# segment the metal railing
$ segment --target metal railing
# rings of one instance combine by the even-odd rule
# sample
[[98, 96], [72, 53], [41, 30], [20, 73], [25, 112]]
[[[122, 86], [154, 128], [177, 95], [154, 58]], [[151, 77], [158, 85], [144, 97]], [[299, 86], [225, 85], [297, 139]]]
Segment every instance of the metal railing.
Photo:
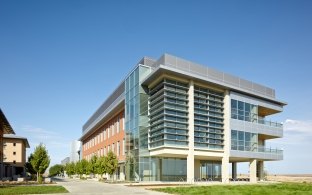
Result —
[[283, 154], [283, 150], [282, 149], [272, 148], [267, 148], [263, 146], [243, 146], [235, 145], [237, 146], [233, 146], [232, 145], [231, 150], [243, 151], [256, 152], [260, 152], [264, 153], [273, 154], [281, 155]]

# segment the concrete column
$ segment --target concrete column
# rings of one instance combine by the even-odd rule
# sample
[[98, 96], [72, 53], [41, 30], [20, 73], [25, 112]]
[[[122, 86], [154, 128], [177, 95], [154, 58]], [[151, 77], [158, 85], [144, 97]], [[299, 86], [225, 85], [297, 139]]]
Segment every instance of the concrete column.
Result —
[[192, 79], [189, 83], [188, 100], [188, 116], [189, 124], [188, 128], [189, 132], [188, 131], [189, 138], [188, 142], [189, 141], [188, 145], [189, 147], [187, 159], [187, 182], [192, 183], [194, 182], [194, 83]]
[[121, 165], [120, 168], [120, 180], [123, 181], [125, 180], [125, 165]]
[[264, 179], [264, 161], [258, 161], [257, 164], [257, 177], [258, 177], [260, 181]]
[[232, 162], [232, 177], [233, 179], [237, 179], [237, 162]]
[[252, 183], [256, 183], [257, 181], [257, 161], [256, 159], [252, 159], [250, 162], [249, 166], [250, 182]]
[[200, 160], [198, 159], [197, 158], [194, 162], [194, 177], [196, 178], [200, 178]]
[[229, 164], [230, 146], [231, 145], [230, 138], [231, 133], [230, 124], [231, 115], [230, 110], [230, 102], [231, 102], [229, 90], [227, 90], [225, 91], [224, 104], [224, 152], [222, 160], [222, 182], [225, 183], [229, 183]]

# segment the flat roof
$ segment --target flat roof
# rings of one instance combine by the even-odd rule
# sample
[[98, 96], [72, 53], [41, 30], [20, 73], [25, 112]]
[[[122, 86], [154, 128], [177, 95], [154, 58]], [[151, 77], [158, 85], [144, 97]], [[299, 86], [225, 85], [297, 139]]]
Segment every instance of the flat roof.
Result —
[[266, 86], [234, 76], [230, 74], [219, 71], [181, 58], [169, 54], [165, 54], [158, 60], [157, 60], [153, 67], [155, 67], [151, 74], [141, 83], [146, 86], [157, 78], [163, 73], [169, 73], [174, 74], [188, 78], [191, 78], [195, 80], [205, 81], [218, 86], [229, 89], [246, 94], [254, 96], [271, 101], [281, 105], [287, 105], [287, 103], [283, 101], [277, 100], [275, 96], [275, 90]]

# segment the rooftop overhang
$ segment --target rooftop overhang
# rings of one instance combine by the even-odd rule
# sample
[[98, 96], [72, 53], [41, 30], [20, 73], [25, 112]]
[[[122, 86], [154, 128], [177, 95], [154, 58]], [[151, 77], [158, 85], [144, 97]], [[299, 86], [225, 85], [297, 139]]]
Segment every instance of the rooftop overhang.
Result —
[[97, 130], [100, 126], [111, 118], [116, 115], [116, 113], [124, 109], [125, 105], [125, 97], [123, 93], [121, 96], [117, 98], [113, 104], [105, 110], [102, 114], [98, 116], [98, 118], [83, 131], [83, 135], [80, 137], [79, 141], [83, 141], [84, 140]]
[[143, 79], [142, 85], [148, 86], [154, 82], [156, 80], [160, 78], [164, 75], [170, 75], [178, 77], [181, 77], [203, 83], [208, 83], [209, 85], [217, 87], [223, 89], [227, 89], [251, 96], [269, 101], [270, 101], [279, 105], [283, 106], [287, 105], [287, 103], [283, 101], [278, 100], [274, 98], [269, 97], [252, 90], [244, 89], [242, 87], [236, 86], [238, 87], [231, 85], [231, 84], [221, 80], [210, 77], [205, 74], [201, 74], [203, 75], [189, 71], [183, 70], [168, 66], [163, 65], [159, 65], [158, 68], [154, 69], [152, 73], [144, 80]]
[[30, 145], [27, 138], [25, 137], [18, 136], [13, 134], [4, 134], [3, 136], [4, 140], [7, 139], [11, 139], [22, 140], [24, 143], [26, 148], [30, 148]]
[[0, 110], [0, 129], [3, 130], [3, 134], [15, 134], [14, 130], [13, 129], [8, 121], [5, 116], [1, 109]]

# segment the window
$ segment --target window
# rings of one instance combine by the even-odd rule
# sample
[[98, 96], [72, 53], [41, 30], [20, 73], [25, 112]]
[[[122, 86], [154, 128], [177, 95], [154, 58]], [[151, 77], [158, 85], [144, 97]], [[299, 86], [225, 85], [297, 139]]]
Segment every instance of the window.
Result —
[[113, 122], [112, 125], [112, 137], [115, 133], [115, 122]]
[[114, 154], [115, 152], [115, 144], [113, 142], [112, 146], [112, 150]]
[[125, 127], [125, 117], [123, 116], [122, 120], [123, 122], [122, 128], [124, 131]]
[[14, 159], [13, 164], [16, 164], [16, 161]]
[[13, 146], [16, 146], [16, 143], [13, 143]]
[[122, 154], [125, 155], [125, 137], [123, 140], [123, 149]]
[[117, 133], [119, 133], [120, 129], [120, 123], [119, 122], [120, 120], [118, 115], [117, 122]]
[[117, 156], [121, 155], [120, 154], [120, 142], [118, 140], [117, 145]]
[[13, 152], [13, 155], [16, 155], [16, 152]]
[[107, 130], [107, 138], [111, 137], [110, 136], [110, 127], [108, 127]]

